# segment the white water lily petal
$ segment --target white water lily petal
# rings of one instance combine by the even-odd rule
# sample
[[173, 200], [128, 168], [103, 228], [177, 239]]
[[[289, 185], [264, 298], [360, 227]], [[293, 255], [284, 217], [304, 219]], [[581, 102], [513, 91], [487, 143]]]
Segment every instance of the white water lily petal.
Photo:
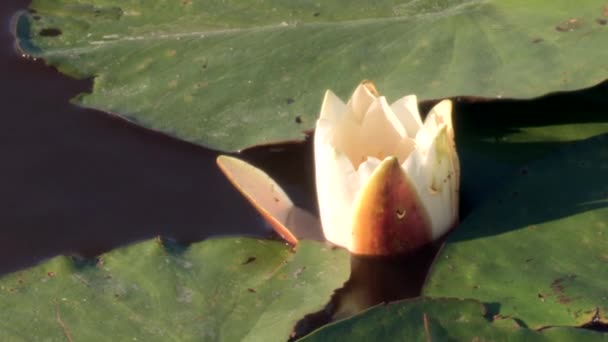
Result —
[[278, 183], [262, 170], [244, 161], [233, 157], [222, 155], [216, 159], [217, 164], [228, 179], [235, 187], [250, 203], [274, 230], [287, 241], [294, 246], [302, 239], [322, 241], [324, 240], [320, 221], [311, 213], [294, 205], [292, 201]]
[[407, 132], [407, 136], [411, 138], [415, 138], [417, 133], [423, 125], [420, 116], [418, 108], [417, 99], [416, 95], [410, 95], [402, 98], [398, 100], [391, 105], [391, 108]]
[[362, 128], [359, 123], [358, 123], [346, 117], [338, 119], [337, 124], [329, 124], [331, 125], [330, 129], [331, 133], [328, 133], [329, 139], [329, 143], [347, 156], [353, 165], [358, 165], [361, 161], [365, 159], [366, 153], [366, 147], [363, 143], [361, 135], [362, 133]]
[[[439, 178], [446, 177], [445, 172], [447, 172], [447, 180], [445, 184], [447, 194], [444, 194], [443, 208], [449, 213], [448, 217], [452, 219], [447, 222], [451, 222], [450, 227], [454, 226], [458, 222], [459, 212], [460, 172], [460, 164], [455, 144], [453, 123], [452, 118], [452, 102], [449, 100], [443, 100], [432, 108], [431, 113], [435, 113], [437, 119], [440, 125], [445, 125], [446, 136], [442, 137], [440, 132], [438, 133], [430, 150], [428, 158], [428, 164], [434, 165], [447, 159], [448, 162], [447, 167], [443, 174], [435, 173]], [[437, 223], [437, 227], [444, 230], [438, 232], [438, 236], [450, 228], [441, 228], [443, 223]]]
[[[387, 132], [392, 130], [397, 134], [400, 139], [407, 137], [407, 133], [402, 123], [393, 111], [387, 102], [385, 96], [379, 97], [371, 104], [366, 113], [363, 122], [364, 127], [373, 121], [378, 121], [380, 127], [370, 127], [364, 131], [374, 132], [373, 129], [386, 129]], [[375, 131], [376, 134], [379, 131]]]
[[450, 100], [443, 100], [432, 108], [424, 122], [424, 131], [432, 135], [439, 129], [442, 124], [448, 125], [450, 131], [449, 133], [451, 137], [453, 137], [452, 124], [451, 118], [452, 104]]
[[359, 175], [359, 177], [361, 184], [365, 184], [374, 171], [377, 169], [381, 162], [382, 161], [378, 159], [373, 157], [368, 157], [366, 161], [359, 165], [359, 167], [357, 171]]
[[434, 106], [431, 110], [429, 115], [434, 115], [435, 121], [439, 124], [446, 124], [447, 128], [447, 132], [449, 137], [453, 143], [454, 137], [454, 132], [452, 120], [452, 108], [453, 106], [451, 100], [443, 100]]
[[219, 156], [216, 161], [219, 167], [229, 180], [236, 188], [254, 207], [274, 229], [278, 233], [291, 244], [295, 245], [298, 240], [291, 230], [287, 228], [287, 224], [290, 214], [294, 207], [294, 204], [281, 187], [267, 174], [261, 170], [241, 160], [227, 156]]
[[[368, 156], [373, 156], [381, 160], [386, 157], [385, 151], [394, 151], [394, 153], [400, 160], [404, 160], [414, 148], [413, 143], [407, 136], [407, 134], [401, 122], [395, 115], [383, 96], [373, 99], [366, 111], [363, 120], [360, 122], [354, 121], [350, 115], [343, 115], [339, 119], [333, 120], [333, 146], [338, 150], [346, 154], [355, 168], [366, 160]], [[324, 101], [322, 113], [325, 113], [328, 106], [324, 105], [329, 102]], [[326, 99], [331, 99], [330, 103], [334, 103], [333, 97], [328, 97], [326, 94]], [[377, 131], [385, 132], [386, 133], [378, 137]], [[372, 140], [374, 140], [373, 144], [368, 143]], [[332, 115], [332, 117], [337, 117], [340, 115]], [[339, 105], [333, 108], [339, 108]]]
[[439, 126], [438, 120], [438, 116], [436, 111], [431, 110], [427, 116], [425, 120], [423, 125], [424, 131], [425, 131], [430, 134], [437, 131], [437, 130]]
[[339, 119], [343, 117], [346, 111], [347, 107], [331, 90], [327, 90], [325, 94], [320, 113], [320, 118], [336, 123]]
[[348, 115], [357, 122], [361, 122], [364, 116], [371, 104], [377, 97], [377, 92], [374, 86], [371, 82], [364, 81], [356, 88], [352, 96], [347, 104], [348, 110]]
[[[407, 135], [403, 127], [390, 108], [384, 97], [378, 97], [370, 106], [366, 113], [362, 123], [361, 132], [361, 143], [362, 147], [361, 151], [364, 158], [360, 158], [360, 163], [370, 155], [381, 160], [388, 156], [387, 153], [394, 154], [393, 152], [399, 144]], [[378, 132], [384, 132], [380, 136]]]
[[394, 150], [393, 156], [397, 157], [400, 162], [406, 160], [416, 148], [416, 145], [415, 140], [407, 137], [399, 141], [397, 145], [392, 148], [393, 152]]
[[[452, 181], [452, 178], [459, 178], [458, 172], [454, 164], [451, 143], [447, 130], [447, 126], [443, 125], [430, 147], [427, 158], [427, 162], [431, 183], [429, 190], [430, 197], [434, 200], [425, 202], [425, 198], [421, 196], [423, 203], [429, 212], [434, 214], [431, 217], [434, 238], [440, 237], [449, 229], [455, 225], [458, 219], [458, 199], [459, 183]], [[431, 193], [435, 190], [436, 194]]]
[[314, 140], [316, 183], [320, 215], [324, 234], [326, 239], [338, 245], [347, 247], [351, 245], [352, 237], [349, 231], [353, 201], [360, 186], [360, 178], [348, 157], [343, 153], [338, 151], [332, 146], [333, 134], [332, 127], [328, 121], [318, 120]]
[[430, 216], [433, 238], [438, 238], [455, 225], [458, 218], [458, 187], [459, 175], [452, 158], [452, 148], [447, 129], [447, 125], [443, 124], [433, 139], [428, 150], [415, 150], [402, 166], [410, 178], [420, 199]]

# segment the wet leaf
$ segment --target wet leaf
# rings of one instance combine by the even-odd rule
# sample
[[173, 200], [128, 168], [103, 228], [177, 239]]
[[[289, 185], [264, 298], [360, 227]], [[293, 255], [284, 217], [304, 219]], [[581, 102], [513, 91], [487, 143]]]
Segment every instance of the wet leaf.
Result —
[[372, 79], [392, 101], [403, 94], [414, 93], [425, 99], [462, 95], [497, 97], [535, 97], [552, 91], [580, 89], [603, 81], [608, 73], [608, 49], [599, 48], [608, 43], [605, 27], [596, 21], [603, 16], [604, 0], [588, 0], [576, 2], [539, 0], [531, 2], [520, 0], [498, 1], [461, 0], [439, 1], [351, 1], [346, 8], [343, 2], [335, 0], [321, 3], [268, 1], [251, 6], [250, 1], [210, 2], [158, 0], [146, 1], [92, 0], [87, 3], [74, 0], [34, 0], [31, 5], [37, 14], [23, 14], [17, 21], [15, 30], [21, 50], [30, 55], [40, 57], [69, 75], [81, 78], [95, 77], [93, 92], [75, 99], [78, 104], [115, 113], [140, 125], [198, 144], [217, 149], [232, 150], [284, 140], [302, 140], [304, 130], [313, 128], [324, 90], [331, 89], [344, 99], [362, 79]]
[[559, 325], [581, 325], [593, 321], [606, 322], [608, 309], [608, 255], [606, 251], [606, 240], [608, 233], [608, 134], [566, 146], [553, 156], [530, 165], [500, 192], [478, 208], [449, 237], [434, 265], [423, 292], [429, 296], [473, 298], [492, 305], [496, 313], [513, 318], [532, 328]]
[[473, 300], [438, 299], [421, 298], [377, 306], [349, 319], [343, 320], [327, 326], [300, 340], [304, 342], [323, 341], [368, 341], [372, 340], [383, 341], [393, 341], [397, 340], [412, 341], [563, 341], [608, 341], [608, 335], [582, 329], [561, 327], [547, 329], [540, 332], [520, 326], [515, 320], [507, 317], [487, 317], [487, 310], [482, 304]]
[[136, 244], [101, 255], [96, 262], [58, 256], [38, 266], [0, 278], [0, 302], [5, 313], [0, 321], [0, 339], [4, 341], [29, 341], [34, 340], [57, 341], [169, 341], [274, 341], [287, 340], [294, 326], [304, 315], [322, 309], [335, 289], [340, 287], [347, 278], [349, 271], [349, 258], [345, 251], [329, 249], [318, 243], [301, 241], [295, 254], [284, 243], [241, 238], [226, 238], [204, 241], [185, 248], [154, 240]]

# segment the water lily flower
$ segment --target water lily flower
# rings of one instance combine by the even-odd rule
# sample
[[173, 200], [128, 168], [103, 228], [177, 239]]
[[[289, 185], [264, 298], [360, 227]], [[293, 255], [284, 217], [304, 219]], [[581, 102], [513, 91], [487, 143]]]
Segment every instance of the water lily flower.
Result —
[[423, 124], [418, 111], [416, 96], [412, 95], [404, 97], [389, 106], [385, 98], [379, 95], [372, 83], [365, 81], [358, 86], [348, 103], [344, 103], [330, 91], [326, 92], [316, 127], [314, 143], [317, 195], [321, 219], [320, 224], [313, 215], [295, 205], [276, 181], [263, 171], [241, 160], [227, 156], [218, 156], [217, 163], [230, 181], [266, 220], [276, 232], [292, 245], [296, 245], [300, 239], [325, 239], [359, 255], [391, 255], [408, 253], [440, 237], [458, 222], [459, 163], [455, 148], [451, 112], [452, 103], [448, 100], [441, 101], [432, 109]]
[[410, 252], [440, 237], [458, 222], [459, 162], [455, 147], [451, 113], [452, 105], [450, 100], [441, 101], [432, 109], [423, 124], [420, 116], [415, 95], [406, 96], [389, 105], [385, 97], [380, 96], [371, 81], [364, 81], [357, 88], [346, 105], [331, 90], [326, 92], [315, 132], [314, 145], [317, 195], [323, 232], [327, 240], [356, 254], [371, 255], [390, 255]]

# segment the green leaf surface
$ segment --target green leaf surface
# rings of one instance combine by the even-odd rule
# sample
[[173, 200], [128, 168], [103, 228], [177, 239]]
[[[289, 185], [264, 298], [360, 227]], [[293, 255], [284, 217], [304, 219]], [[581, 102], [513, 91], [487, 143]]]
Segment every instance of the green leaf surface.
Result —
[[3, 277], [0, 281], [0, 303], [3, 313], [0, 323], [0, 341], [258, 341], [286, 341], [295, 324], [307, 314], [322, 309], [335, 289], [341, 287], [350, 271], [348, 253], [341, 250], [333, 250], [318, 243], [302, 241], [294, 254], [284, 243], [243, 238], [225, 238], [206, 241], [182, 248], [161, 243], [156, 239], [112, 251], [99, 257], [97, 262], [78, 261], [70, 257], [57, 257], [38, 266]]
[[221, 150], [237, 150], [253, 145], [304, 138], [302, 131], [313, 128], [324, 90], [332, 89], [345, 100], [361, 79], [371, 79], [392, 100], [413, 92], [426, 99], [463, 95], [494, 97], [535, 97], [552, 91], [580, 89], [603, 81], [608, 73], [608, 48], [608, 26], [604, 25], [608, 11], [605, 0], [567, 1], [481, 0], [362, 1], [286, 2], [277, 0], [252, 3], [248, 1], [191, 1], [151, 0], [146, 2], [115, 0], [33, 0], [31, 6], [35, 13], [23, 14], [15, 23], [20, 48], [26, 53], [43, 59], [71, 76], [96, 78], [92, 92], [75, 100], [85, 106], [116, 113], [143, 126], [201, 145]]
[[456, 133], [456, 144], [462, 167], [462, 199], [465, 214], [497, 190], [516, 173], [523, 172], [528, 164], [567, 144], [602, 134], [608, 133], [608, 81], [600, 85], [583, 91], [559, 93], [532, 100], [456, 101], [454, 109], [454, 122]]
[[502, 317], [486, 318], [487, 312], [483, 305], [473, 300], [441, 299], [422, 298], [377, 306], [351, 318], [323, 327], [299, 341], [305, 342], [328, 341], [562, 341], [566, 342], [575, 341], [608, 341], [608, 335], [578, 328], [550, 328], [540, 332], [520, 326], [513, 319]]
[[580, 325], [594, 320], [607, 321], [608, 303], [608, 254], [606, 250], [608, 234], [608, 134], [566, 146], [550, 157], [530, 165], [492, 199], [487, 201], [466, 218], [449, 238], [437, 258], [423, 291], [426, 296], [473, 298], [492, 305], [497, 313], [517, 319], [532, 328], [559, 325]]

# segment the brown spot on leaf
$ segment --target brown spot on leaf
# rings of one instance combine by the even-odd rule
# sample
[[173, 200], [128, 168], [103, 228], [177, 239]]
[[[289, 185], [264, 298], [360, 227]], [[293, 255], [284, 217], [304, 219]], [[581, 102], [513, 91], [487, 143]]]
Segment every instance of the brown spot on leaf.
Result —
[[540, 300], [542, 302], [546, 301], [545, 300], [545, 295], [541, 293], [538, 293], [537, 296]]
[[248, 288], [247, 290], [251, 293], [256, 293], [256, 290], [252, 288]]
[[316, 17], [320, 16], [321, 13], [320, 12], [316, 12], [312, 14], [314, 15], [312, 16]]
[[247, 258], [242, 264], [244, 265], [249, 264], [255, 261], [256, 261], [257, 258], [255, 256], [251, 256]]
[[598, 18], [597, 20], [596, 18], [596, 23], [598, 23], [600, 25], [604, 25], [608, 24], [608, 20], [603, 18]]
[[544, 41], [542, 38], [536, 38], [532, 40], [532, 43], [536, 44], [540, 43]]
[[56, 275], [55, 272], [49, 271], [48, 273], [47, 271], [47, 276], [50, 277], [54, 277]]
[[511, 317], [500, 314], [496, 314], [492, 316], [492, 320], [494, 321], [508, 319]]
[[574, 275], [569, 275], [554, 280], [551, 285], [551, 288], [554, 293], [557, 297], [558, 302], [562, 304], [566, 304], [571, 302], [572, 300], [573, 299], [565, 295], [565, 286], [564, 282], [575, 279], [577, 277]]
[[296, 116], [295, 118], [295, 122], [298, 124], [301, 124], [302, 122], [302, 118], [300, 116]]
[[572, 18], [559, 23], [555, 28], [556, 30], [560, 32], [570, 32], [579, 29], [583, 24], [582, 20], [581, 20], [577, 18]]
[[40, 36], [49, 37], [54, 37], [58, 36], [62, 34], [62, 32], [60, 29], [56, 28], [45, 28], [41, 30], [40, 29], [39, 34]]

